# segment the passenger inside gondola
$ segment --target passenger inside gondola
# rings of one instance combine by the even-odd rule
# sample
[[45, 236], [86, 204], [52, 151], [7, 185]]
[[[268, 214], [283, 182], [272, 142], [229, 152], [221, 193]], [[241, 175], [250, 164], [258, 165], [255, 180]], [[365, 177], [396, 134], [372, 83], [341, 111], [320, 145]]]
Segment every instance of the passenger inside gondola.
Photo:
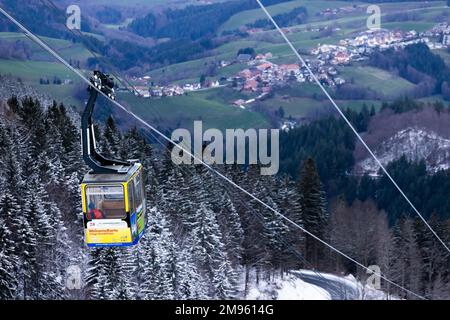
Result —
[[90, 220], [97, 219], [101, 219], [103, 218], [103, 214], [101, 210], [96, 208], [95, 209], [95, 204], [92, 202], [91, 201], [88, 208], [89, 210], [87, 214], [87, 218]]

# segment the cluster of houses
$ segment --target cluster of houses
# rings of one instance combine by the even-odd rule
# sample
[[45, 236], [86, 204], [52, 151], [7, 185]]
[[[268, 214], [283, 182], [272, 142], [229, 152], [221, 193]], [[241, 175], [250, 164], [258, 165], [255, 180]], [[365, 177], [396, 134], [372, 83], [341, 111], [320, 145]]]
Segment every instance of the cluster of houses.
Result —
[[347, 7], [331, 8], [327, 8], [323, 10], [318, 13], [319, 16], [323, 16], [327, 17], [334, 16], [340, 14], [349, 14], [355, 12], [359, 10], [362, 10], [362, 7], [354, 6], [345, 6]]
[[233, 83], [233, 87], [240, 91], [246, 91], [255, 92], [260, 91], [263, 93], [269, 93], [274, 86], [283, 84], [290, 80], [302, 82], [305, 81], [304, 76], [299, 65], [297, 64], [288, 64], [278, 65], [267, 60], [254, 60], [249, 63], [249, 67], [241, 71], [235, 76], [227, 79]]
[[[298, 64], [276, 64], [266, 59], [272, 56], [270, 52], [264, 55], [258, 55], [255, 59], [248, 62], [248, 68], [241, 71], [235, 76], [227, 79], [233, 87], [240, 91], [259, 92], [265, 95], [269, 93], [273, 87], [281, 87], [291, 82], [296, 82], [301, 83], [309, 81], [310, 82], [314, 81], [311, 76], [306, 67]], [[308, 66], [317, 74], [319, 79], [323, 84], [331, 86], [340, 85], [346, 81], [339, 77], [336, 68], [329, 66], [325, 68], [318, 63], [307, 60]]]
[[[413, 30], [406, 32], [381, 29], [379, 30], [371, 30], [362, 32], [352, 39], [341, 39], [338, 45], [332, 45], [324, 44], [310, 50], [311, 55], [315, 56], [322, 70], [330, 66], [346, 65], [353, 61], [361, 61], [367, 59], [370, 54], [375, 50], [385, 50], [391, 48], [402, 48], [408, 45], [422, 42], [425, 43], [433, 49], [439, 48], [439, 43], [431, 42], [429, 37], [435, 37], [435, 33], [419, 33]], [[450, 27], [448, 32], [450, 35]], [[323, 73], [319, 69], [319, 73]]]
[[162, 97], [167, 97], [180, 96], [184, 95], [189, 92], [198, 91], [202, 89], [209, 88], [215, 88], [220, 86], [219, 81], [208, 81], [202, 87], [202, 83], [189, 83], [182, 85], [178, 85], [176, 84], [164, 86], [156, 85], [155, 86], [151, 85], [137, 86], [134, 87], [135, 95], [143, 98]]
[[440, 38], [441, 40], [441, 44], [444, 46], [450, 46], [450, 23], [445, 22], [441, 23], [440, 23], [435, 26], [430, 30], [423, 33], [423, 35], [427, 37]]
[[326, 60], [335, 65], [346, 64], [352, 61], [356, 61], [363, 60], [365, 56], [370, 55], [375, 49], [380, 50], [385, 50], [391, 48], [396, 48], [423, 41], [428, 42], [428, 39], [420, 37], [416, 31], [410, 31], [406, 32], [381, 29], [379, 30], [370, 30], [362, 32], [352, 39], [346, 39], [340, 40], [339, 45], [323, 45], [310, 51], [314, 55], [321, 55], [322, 59]]

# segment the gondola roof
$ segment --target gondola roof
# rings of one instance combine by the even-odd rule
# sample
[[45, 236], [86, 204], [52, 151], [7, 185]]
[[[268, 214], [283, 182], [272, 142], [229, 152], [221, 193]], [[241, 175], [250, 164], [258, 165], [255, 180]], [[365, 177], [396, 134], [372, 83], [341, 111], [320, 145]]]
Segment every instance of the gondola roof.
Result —
[[[127, 171], [122, 174], [103, 174], [88, 173], [84, 176], [83, 183], [115, 183], [113, 182], [119, 183], [123, 183], [129, 181], [132, 177], [142, 166], [138, 163], [134, 163]], [[117, 165], [113, 168], [117, 169]], [[123, 169], [127, 169], [124, 165]]]

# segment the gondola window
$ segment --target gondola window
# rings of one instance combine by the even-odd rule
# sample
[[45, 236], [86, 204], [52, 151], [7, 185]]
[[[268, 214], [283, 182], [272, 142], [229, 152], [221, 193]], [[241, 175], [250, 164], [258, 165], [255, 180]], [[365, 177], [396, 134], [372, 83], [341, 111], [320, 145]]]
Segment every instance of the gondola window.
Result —
[[97, 219], [122, 219], [126, 218], [126, 215], [123, 186], [88, 186], [86, 192], [87, 197], [88, 215], [88, 220]]

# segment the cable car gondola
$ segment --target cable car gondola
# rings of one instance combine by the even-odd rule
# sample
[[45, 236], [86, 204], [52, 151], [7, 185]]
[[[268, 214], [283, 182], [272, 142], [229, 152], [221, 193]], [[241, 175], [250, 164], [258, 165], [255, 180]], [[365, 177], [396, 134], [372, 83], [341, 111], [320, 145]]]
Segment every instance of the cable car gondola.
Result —
[[85, 241], [88, 247], [106, 247], [129, 246], [137, 244], [144, 233], [146, 225], [146, 204], [142, 164], [134, 160], [125, 161], [107, 158], [98, 153], [95, 139], [92, 116], [98, 93], [94, 86], [109, 97], [115, 100], [114, 82], [111, 77], [98, 71], [94, 71], [94, 75], [90, 79], [92, 86], [88, 87], [89, 99], [82, 117], [82, 149], [84, 162], [92, 169], [84, 177], [81, 186], [83, 215], [85, 234]]

